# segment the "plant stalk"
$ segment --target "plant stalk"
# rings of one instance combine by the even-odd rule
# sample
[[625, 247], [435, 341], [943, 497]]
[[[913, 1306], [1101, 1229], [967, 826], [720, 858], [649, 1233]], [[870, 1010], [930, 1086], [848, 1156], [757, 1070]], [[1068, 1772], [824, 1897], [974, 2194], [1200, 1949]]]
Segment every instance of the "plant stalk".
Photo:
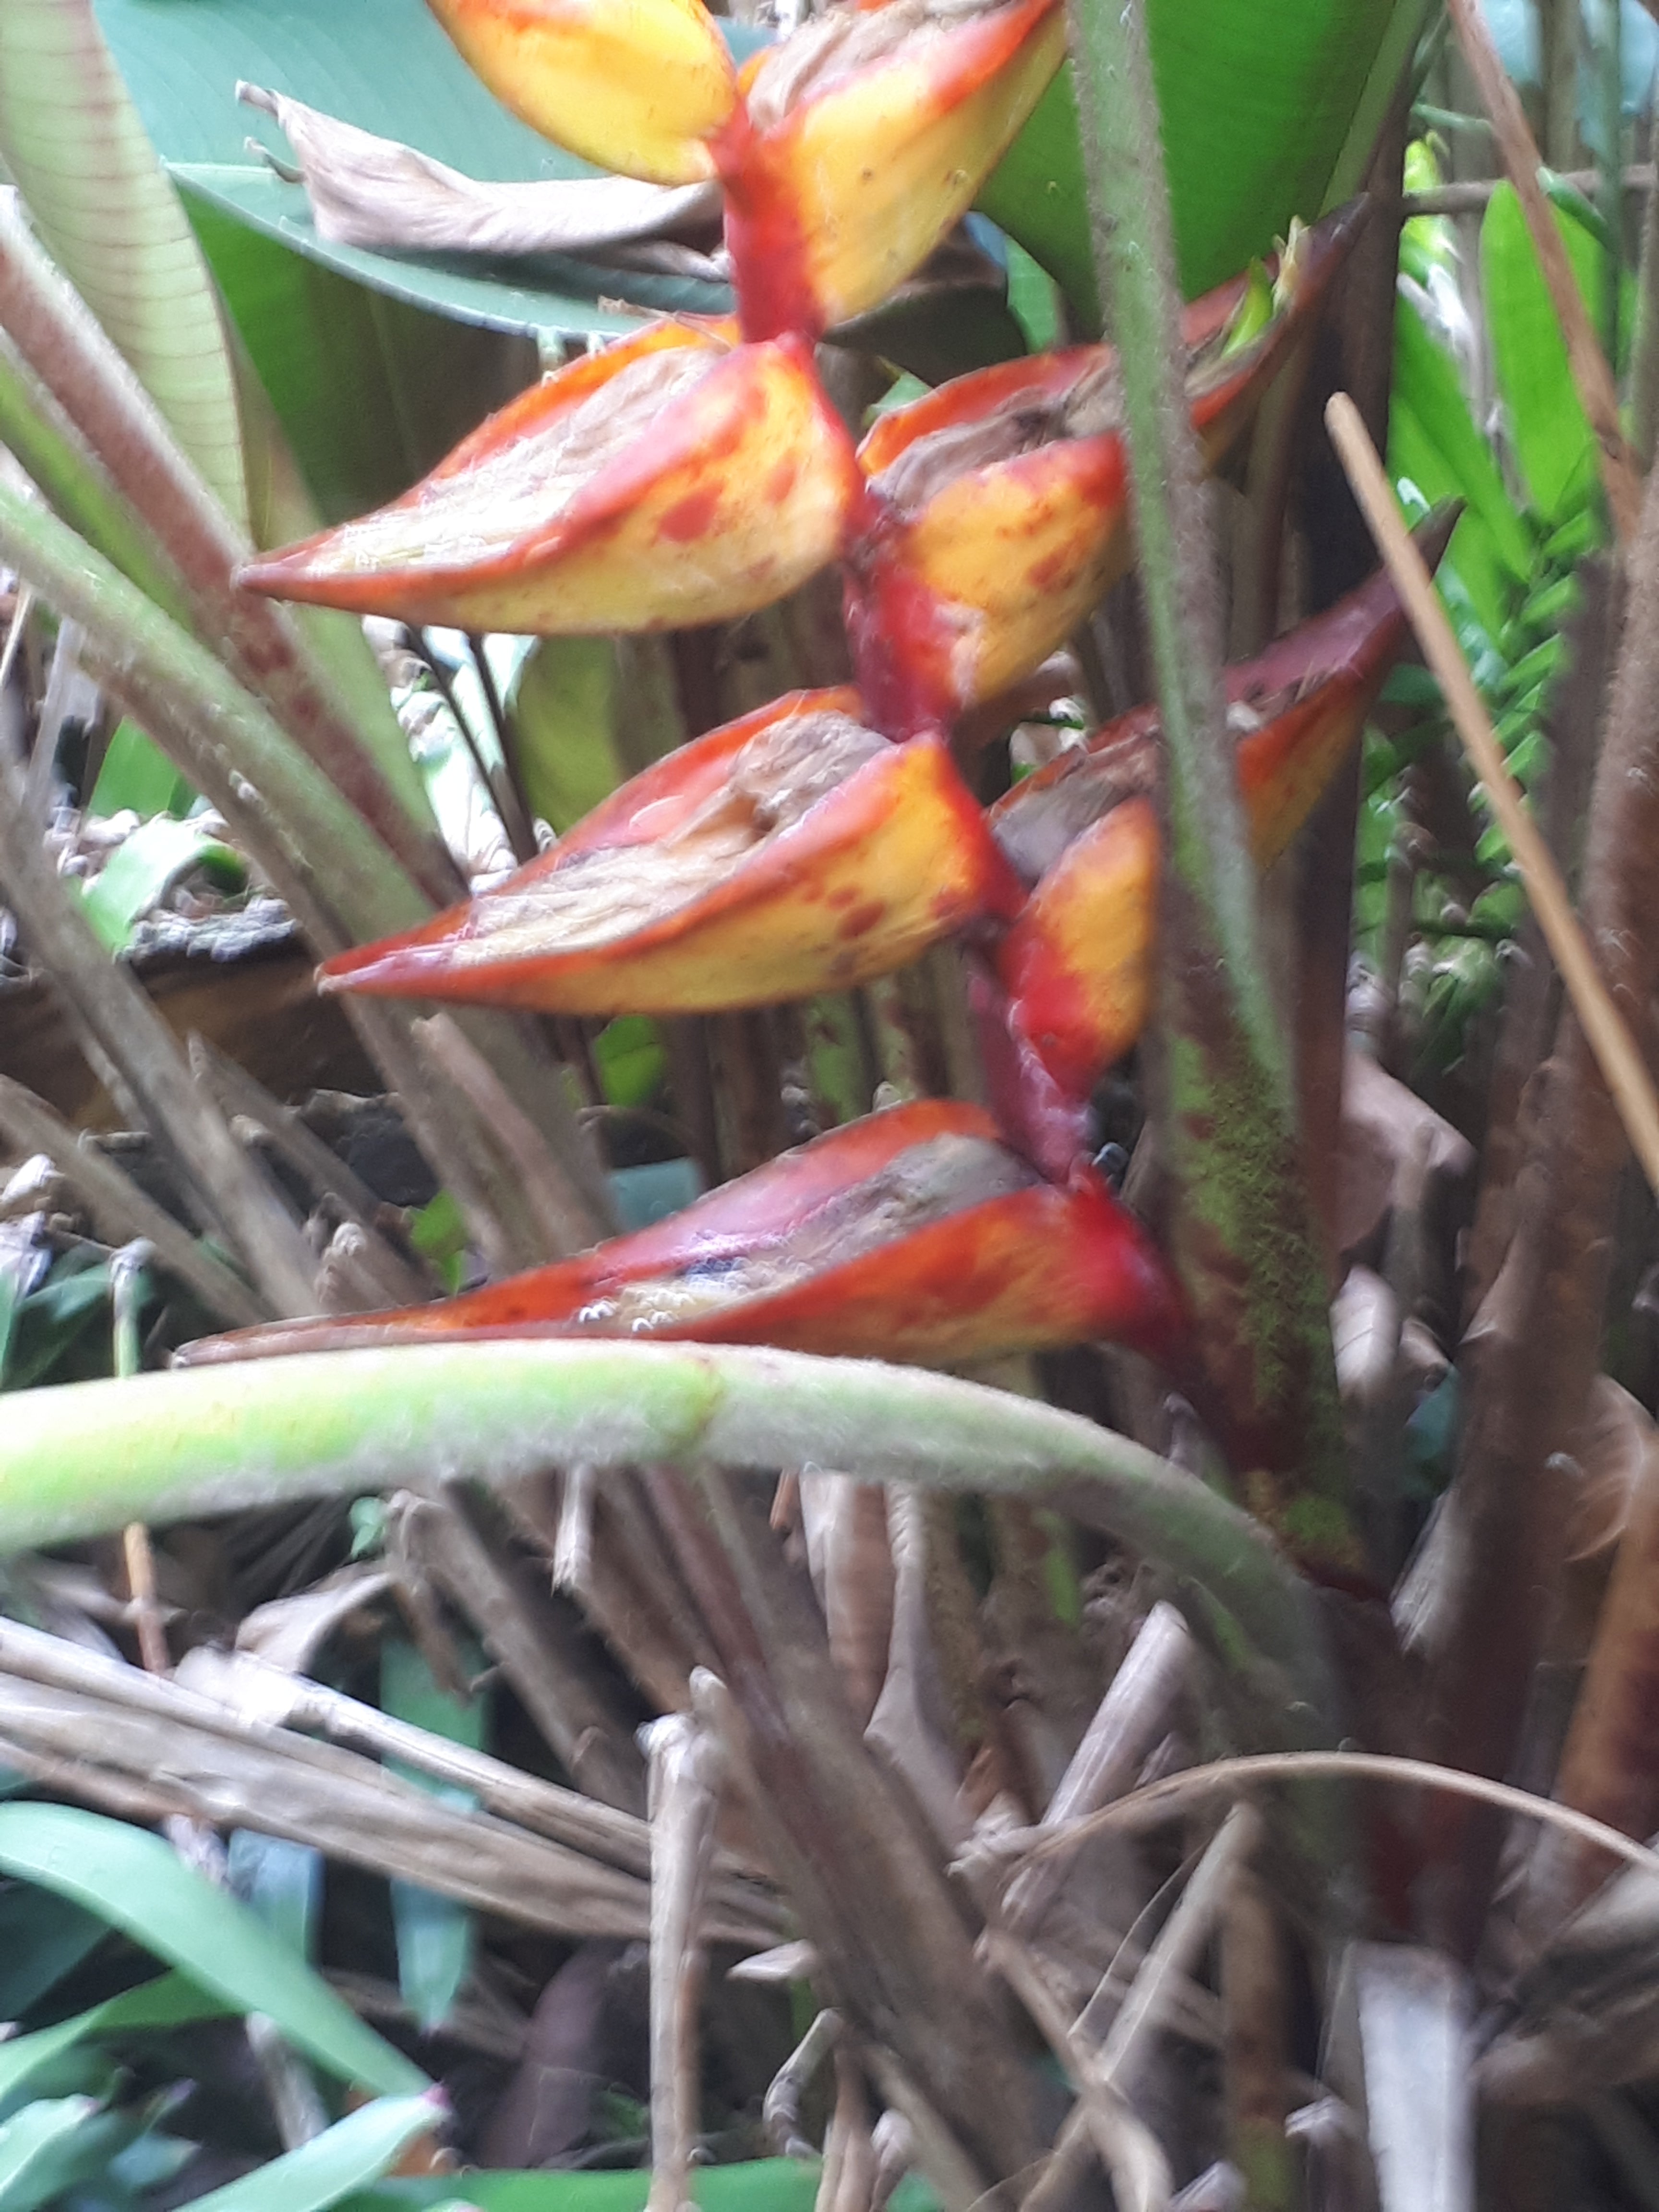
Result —
[[1109, 5], [1068, 0], [1095, 264], [1119, 348], [1146, 605], [1164, 724], [1166, 842], [1160, 902], [1160, 1009], [1167, 1042], [1166, 1095], [1161, 1102], [1165, 1153], [1180, 1190], [1174, 1248], [1241, 1470], [1261, 1468], [1249, 1501], [1306, 1556], [1351, 1571], [1359, 1558], [1346, 1484], [1322, 1261], [1302, 1173], [1289, 1053], [1279, 1023], [1261, 937], [1222, 681], [1223, 627], [1200, 457], [1184, 397], [1170, 211], [1142, 0]]
[[751, 1348], [547, 1340], [338, 1352], [18, 1393], [0, 1436], [0, 1551], [76, 1540], [143, 1518], [154, 1524], [259, 1504], [470, 1479], [498, 1486], [582, 1460], [604, 1468], [704, 1458], [731, 1468], [774, 1469], [815, 1460], [861, 1480], [1034, 1497], [1051, 1492], [1198, 1591], [1196, 1619], [1222, 1607], [1245, 1642], [1279, 1672], [1301, 1731], [1327, 1741], [1332, 1722], [1328, 1670], [1313, 1595], [1255, 1522], [1194, 1478], [1121, 1436], [1042, 1403], [923, 1370]]

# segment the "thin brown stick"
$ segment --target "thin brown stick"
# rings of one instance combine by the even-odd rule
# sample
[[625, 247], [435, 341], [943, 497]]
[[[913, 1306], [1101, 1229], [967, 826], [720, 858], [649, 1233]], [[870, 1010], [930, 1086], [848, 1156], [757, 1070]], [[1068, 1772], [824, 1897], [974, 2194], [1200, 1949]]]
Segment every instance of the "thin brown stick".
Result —
[[1659, 1854], [1598, 1820], [1512, 1785], [1425, 1761], [1380, 1753], [1306, 1752], [1243, 1755], [1182, 1771], [1130, 1794], [1064, 1831], [1029, 1830], [1012, 1832], [976, 1847], [975, 1857], [1012, 1857], [1030, 1865], [1110, 1830], [1131, 1831], [1159, 1825], [1218, 1795], [1237, 1794], [1255, 1782], [1308, 1779], [1368, 1780], [1446, 1793], [1552, 1825], [1649, 1875], [1659, 1877]]
[[1408, 610], [1416, 635], [1444, 696], [1452, 719], [1516, 859], [1531, 902], [1634, 1151], [1652, 1188], [1659, 1194], [1659, 1097], [1631, 1034], [1613, 1000], [1572, 908], [1564, 882], [1513, 778], [1433, 585], [1399, 514], [1374, 447], [1346, 394], [1336, 393], [1327, 408], [1327, 424], [1388, 569]]
[[[1420, 216], [1441, 216], [1483, 212], [1503, 179], [1488, 178], [1459, 181], [1403, 197], [1402, 206], [1407, 218]], [[1642, 196], [1653, 192], [1656, 167], [1649, 162], [1632, 165], [1624, 169], [1621, 182], [1625, 191]], [[1556, 173], [1558, 182], [1588, 195], [1598, 189], [1601, 179], [1595, 170], [1577, 170]]]
[[1575, 386], [1597, 443], [1603, 478], [1617, 537], [1625, 544], [1634, 535], [1640, 508], [1640, 475], [1620, 426], [1616, 383], [1592, 325], [1539, 175], [1540, 155], [1517, 94], [1505, 72], [1477, 0], [1449, 0], [1449, 14], [1519, 198], [1565, 344]]

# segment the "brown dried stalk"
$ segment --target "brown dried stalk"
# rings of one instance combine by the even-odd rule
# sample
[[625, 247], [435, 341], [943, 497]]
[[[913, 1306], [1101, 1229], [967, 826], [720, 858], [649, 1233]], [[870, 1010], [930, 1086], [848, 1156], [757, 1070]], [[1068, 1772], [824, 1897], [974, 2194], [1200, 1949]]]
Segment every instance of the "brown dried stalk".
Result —
[[424, 801], [412, 767], [397, 790], [340, 703], [319, 681], [291, 614], [234, 586], [234, 570], [251, 550], [185, 459], [146, 393], [95, 320], [46, 260], [15, 210], [0, 210], [0, 325], [103, 464], [123, 495], [161, 544], [185, 586], [199, 636], [221, 644], [228, 664], [268, 706], [292, 739], [323, 769], [372, 830], [438, 904], [459, 896], [461, 880], [429, 817], [418, 818]]
[[930, 2106], [991, 2179], [1022, 2169], [1036, 2150], [1027, 2087], [1014, 2047], [975, 1961], [958, 1908], [914, 1817], [865, 1746], [830, 1664], [823, 1626], [809, 1588], [786, 1563], [758, 1502], [706, 1466], [695, 1498], [680, 1477], [653, 1469], [650, 1491], [717, 1650], [727, 1695], [710, 1717], [720, 1728], [763, 1844], [817, 1953], [827, 1994], [863, 2043], [889, 2049]]
[[88, 1210], [97, 1231], [108, 1243], [141, 1236], [154, 1247], [159, 1264], [188, 1285], [210, 1311], [233, 1327], [246, 1327], [270, 1317], [268, 1310], [241, 1280], [134, 1184], [121, 1169], [24, 1087], [0, 1075], [0, 1131], [25, 1153], [46, 1153]]
[[[649, 1929], [649, 1888], [641, 1876], [515, 1826], [488, 1813], [457, 1813], [356, 1753], [238, 1717], [184, 1686], [8, 1623], [0, 1625], [0, 1676], [5, 1686], [0, 1758], [70, 1796], [148, 1820], [181, 1816], [215, 1826], [241, 1826], [313, 1845], [328, 1855], [451, 1895], [482, 1909], [560, 1933], [641, 1937]], [[749, 1943], [771, 1941], [777, 1923], [728, 1910], [725, 1888], [708, 1917], [710, 1938]]]
[[580, 1632], [554, 1598], [539, 1594], [458, 1492], [442, 1499], [405, 1499], [403, 1509], [410, 1542], [428, 1579], [448, 1590], [508, 1680], [568, 1775], [587, 1793], [630, 1813], [641, 1813], [645, 1803], [643, 1767], [625, 1723], [580, 1646]]
[[[1494, 1776], [1507, 1770], [1562, 1558], [1568, 1502], [1559, 1455], [1572, 1451], [1599, 1362], [1615, 1203], [1628, 1147], [1620, 1116], [1577, 1018], [1564, 1013], [1520, 1191], [1521, 1219], [1506, 1270], [1500, 1319], [1481, 1349], [1457, 1474], [1446, 1508], [1451, 1537], [1443, 1611], [1430, 1640], [1431, 1697], [1425, 1749], [1443, 1763]], [[1613, 1001], [1649, 1054], [1653, 1051], [1652, 1000], [1659, 978], [1659, 931], [1653, 927], [1652, 889], [1659, 876], [1659, 476], [1645, 491], [1639, 531], [1629, 554], [1628, 611], [1589, 811], [1583, 874], [1584, 923]], [[1494, 1846], [1489, 1826], [1443, 1805], [1431, 1837], [1435, 1856], [1445, 1868], [1467, 1851], [1462, 1881], [1434, 1916], [1437, 1927], [1472, 1945], [1482, 1917]]]
[[[174, 1680], [219, 1708], [231, 1733], [278, 1727], [409, 1766], [436, 1781], [470, 1791], [484, 1808], [512, 1824], [644, 1879], [650, 1875], [649, 1828], [640, 1818], [415, 1726], [245, 1651], [228, 1655], [204, 1646], [185, 1655]], [[777, 1935], [791, 1925], [788, 1913], [726, 1850], [716, 1852], [708, 1892], [714, 1910], [727, 1921]], [[9, 1624], [0, 1627], [0, 1668], [21, 1674], [27, 1669]]]
[[117, 1063], [187, 1192], [198, 1192], [246, 1264], [272, 1314], [306, 1316], [317, 1310], [313, 1267], [297, 1224], [277, 1193], [234, 1140], [216, 1108], [198, 1089], [170, 1030], [130, 972], [110, 957], [58, 876], [27, 817], [16, 766], [0, 752], [0, 890], [21, 921], [35, 958]]
[[[1121, 1795], [1133, 1783], [1147, 1756], [1164, 1736], [1190, 1663], [1191, 1639], [1184, 1620], [1174, 1607], [1161, 1601], [1148, 1616], [1119, 1668], [1054, 1794], [1039, 1830], [1066, 1826]], [[1067, 1862], [1055, 1857], [1025, 1871], [1010, 1884], [1001, 1909], [1005, 1925], [1016, 1936], [1029, 1936], [1036, 1930], [1065, 1879]]]
[[674, 1713], [643, 1730], [649, 1763], [649, 1814], [652, 1838], [650, 1982], [651, 2179], [647, 2212], [679, 2212], [690, 2203], [690, 2172], [699, 2112], [698, 2013], [708, 1961], [702, 1923], [726, 1763], [720, 1742], [706, 1726], [690, 1715]]

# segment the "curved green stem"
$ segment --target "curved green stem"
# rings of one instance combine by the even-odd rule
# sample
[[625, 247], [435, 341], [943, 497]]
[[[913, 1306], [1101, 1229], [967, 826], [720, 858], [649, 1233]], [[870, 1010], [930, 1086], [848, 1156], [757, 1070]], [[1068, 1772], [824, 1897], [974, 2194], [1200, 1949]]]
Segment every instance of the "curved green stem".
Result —
[[321, 1354], [47, 1389], [14, 1395], [0, 1438], [0, 1550], [78, 1540], [137, 1519], [155, 1522], [319, 1496], [467, 1480], [508, 1484], [557, 1464], [672, 1462], [763, 1470], [813, 1463], [862, 1480], [1023, 1496], [1065, 1492], [1066, 1504], [1203, 1593], [1211, 1620], [1230, 1625], [1282, 1684], [1299, 1740], [1328, 1740], [1328, 1681], [1313, 1595], [1256, 1522], [1185, 1472], [1095, 1423], [1030, 1400], [918, 1370], [760, 1349], [584, 1341], [498, 1341]]

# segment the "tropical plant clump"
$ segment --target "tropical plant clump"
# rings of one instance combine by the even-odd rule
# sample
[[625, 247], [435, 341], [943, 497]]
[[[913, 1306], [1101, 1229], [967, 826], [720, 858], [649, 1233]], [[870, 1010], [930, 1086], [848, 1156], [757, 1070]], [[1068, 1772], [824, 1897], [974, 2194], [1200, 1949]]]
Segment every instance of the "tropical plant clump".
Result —
[[[0, 26], [0, 144], [39, 227], [0, 211], [0, 548], [15, 580], [1, 679], [36, 713], [33, 751], [0, 724], [0, 890], [140, 1139], [98, 1139], [0, 1074], [0, 1133], [27, 1159], [0, 1196], [0, 1382], [17, 1391], [0, 1443], [0, 2212], [398, 2212], [1163, 2207], [1631, 2203], [1650, 2190], [1650, 1470], [1635, 1279], [1652, 1236], [1610, 1234], [1628, 1143], [1659, 1172], [1659, 1110], [1626, 1024], [1654, 999], [1659, 797], [1659, 546], [1617, 398], [1658, 416], [1659, 251], [1621, 282], [1618, 100], [1604, 121], [1613, 216], [1547, 207], [1527, 127], [1471, 0], [1449, 15], [1515, 182], [1483, 200], [1480, 308], [1504, 410], [1480, 413], [1439, 168], [1400, 125], [1444, 59], [1422, 5], [1353, 0], [1334, 41], [1287, 19], [1277, 143], [1234, 135], [1254, 213], [1232, 210], [1231, 100], [1206, 110], [1217, 151], [1165, 169], [1187, 120], [1170, 13], [1048, 0], [877, 0], [758, 33], [685, 0], [430, 0], [469, 69], [550, 148], [608, 173], [492, 185], [277, 90], [238, 89], [289, 142], [253, 182], [183, 159], [192, 236], [113, 65], [127, 0], [20, 0]], [[325, 423], [317, 378], [269, 317], [223, 340], [204, 251], [242, 313], [279, 269], [265, 192], [334, 285], [358, 273], [487, 319], [492, 287], [453, 255], [614, 256], [587, 349], [383, 468], [330, 458], [321, 527], [269, 404]], [[299, 987], [358, 1094], [313, 1090], [279, 1056], [317, 1048], [270, 986], [272, 1044], [178, 1040], [131, 974], [208, 933], [223, 957], [320, 963]], [[1328, 417], [1385, 568], [1316, 473], [1310, 399], [1391, 361], [1386, 483], [1350, 401]], [[76, 47], [69, 153], [17, 124], [14, 88], [59, 40]], [[1568, 874], [1583, 830], [1585, 942], [1512, 786], [1547, 801]], [[1216, 6], [1200, 27], [1212, 91], [1264, 39]], [[192, 380], [143, 306], [165, 263], [201, 355]], [[1632, 612], [1590, 633], [1608, 516]], [[137, 277], [100, 241], [118, 202], [157, 252]], [[708, 1169], [659, 1157], [666, 1083]], [[59, 764], [84, 742], [88, 806], [48, 815]], [[1502, 999], [1489, 1114], [1469, 1108]], [[1429, 1085], [1476, 1148], [1376, 1062]], [[1571, 1000], [1550, 1049], [1549, 946]], [[1273, 866], [1306, 835], [1299, 907]], [[1437, 676], [1397, 666], [1414, 624]]]

